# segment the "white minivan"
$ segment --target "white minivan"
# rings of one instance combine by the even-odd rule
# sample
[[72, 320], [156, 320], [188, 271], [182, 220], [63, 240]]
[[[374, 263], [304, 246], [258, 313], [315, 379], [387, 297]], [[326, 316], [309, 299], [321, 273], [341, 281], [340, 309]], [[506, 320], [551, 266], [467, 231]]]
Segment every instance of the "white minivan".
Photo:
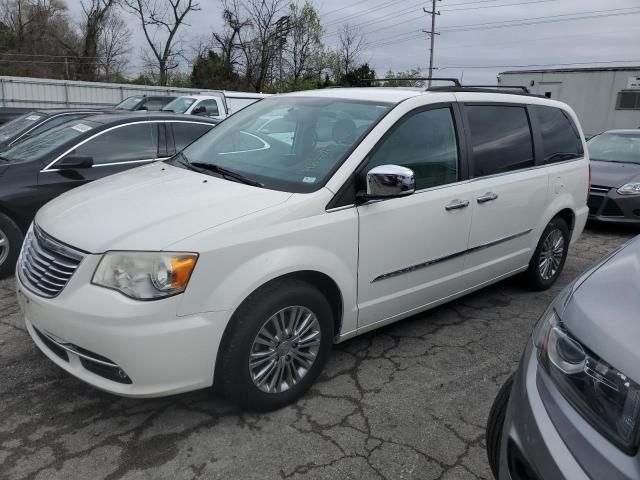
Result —
[[140, 397], [161, 396], [211, 386], [248, 409], [271, 410], [293, 401], [310, 387], [325, 363], [332, 344], [415, 314], [520, 272], [536, 290], [552, 286], [563, 268], [569, 244], [578, 238], [586, 222], [589, 169], [584, 139], [574, 112], [565, 104], [536, 96], [462, 87], [438, 87], [427, 91], [386, 88], [331, 89], [272, 96], [241, 110], [168, 161], [158, 162], [98, 181], [60, 196], [39, 211], [24, 243], [17, 269], [17, 288], [28, 331], [39, 348], [57, 365], [92, 385], [120, 395]]

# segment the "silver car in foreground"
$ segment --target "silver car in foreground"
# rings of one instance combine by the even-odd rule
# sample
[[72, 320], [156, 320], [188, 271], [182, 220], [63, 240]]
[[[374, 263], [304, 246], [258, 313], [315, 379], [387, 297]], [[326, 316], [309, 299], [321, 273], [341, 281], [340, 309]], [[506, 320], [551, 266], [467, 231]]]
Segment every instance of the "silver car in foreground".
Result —
[[565, 288], [541, 317], [526, 348], [519, 367], [500, 390], [491, 409], [487, 426], [487, 453], [494, 475], [501, 480], [602, 479], [640, 479], [640, 458], [638, 454], [640, 433], [640, 236], [612, 253]]

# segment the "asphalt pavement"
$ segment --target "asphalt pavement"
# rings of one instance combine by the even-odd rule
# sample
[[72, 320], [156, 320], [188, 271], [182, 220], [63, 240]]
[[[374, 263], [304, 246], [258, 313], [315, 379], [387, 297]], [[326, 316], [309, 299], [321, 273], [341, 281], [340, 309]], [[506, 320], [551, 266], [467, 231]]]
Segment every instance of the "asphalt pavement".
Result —
[[551, 291], [528, 292], [517, 279], [509, 279], [444, 306], [337, 345], [325, 371], [313, 389], [296, 404], [268, 415], [243, 412], [208, 390], [151, 400], [125, 399], [101, 392], [66, 374], [41, 353], [26, 333], [15, 298], [14, 279], [0, 280], [0, 478], [5, 479], [256, 479], [491, 479], [484, 448], [484, 427], [493, 398], [503, 381], [514, 370], [536, 320], [560, 289], [586, 268], [639, 231], [591, 227], [571, 249], [563, 274]]

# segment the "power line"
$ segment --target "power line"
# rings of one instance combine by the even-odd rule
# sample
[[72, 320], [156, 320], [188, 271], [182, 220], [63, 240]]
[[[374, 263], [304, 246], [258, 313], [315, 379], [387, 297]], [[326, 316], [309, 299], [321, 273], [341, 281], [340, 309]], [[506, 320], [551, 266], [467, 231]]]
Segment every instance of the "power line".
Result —
[[538, 64], [512, 65], [501, 65], [479, 66], [443, 66], [439, 67], [440, 70], [447, 69], [484, 69], [507, 68], [532, 68], [560, 66], [594, 65], [595, 64], [605, 64], [624, 63], [628, 64], [636, 62], [640, 63], [640, 59], [635, 59], [633, 60], [622, 60], [602, 61], [580, 62], [560, 63]]
[[[440, 32], [459, 32], [490, 29], [497, 28], [505, 28], [517, 26], [523, 26], [536, 25], [546, 23], [555, 23], [569, 21], [585, 20], [597, 18], [601, 18], [625, 15], [635, 15], [640, 13], [640, 10], [619, 12], [619, 10], [626, 10], [637, 9], [640, 7], [631, 7], [624, 9], [619, 9], [599, 11], [585, 12], [586, 16], [575, 17], [571, 18], [558, 18], [573, 15], [583, 15], [582, 13], [578, 13], [558, 15], [543, 17], [538, 17], [528, 20], [511, 20], [500, 22], [492, 22], [476, 24], [458, 25], [440, 28]], [[366, 46], [371, 47], [381, 47], [422, 37], [416, 36], [416, 32], [405, 32], [395, 36], [396, 37], [404, 36], [391, 41], [394, 37], [389, 37], [371, 42]]]

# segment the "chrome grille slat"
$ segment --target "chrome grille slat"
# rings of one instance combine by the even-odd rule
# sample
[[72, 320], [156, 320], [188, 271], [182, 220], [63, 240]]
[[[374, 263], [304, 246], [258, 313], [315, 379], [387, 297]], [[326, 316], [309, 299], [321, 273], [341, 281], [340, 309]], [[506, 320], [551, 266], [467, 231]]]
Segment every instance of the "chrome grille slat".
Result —
[[26, 288], [38, 295], [47, 298], [52, 298], [58, 295], [66, 286], [84, 257], [85, 253], [62, 244], [42, 231], [38, 226], [34, 225], [29, 231], [25, 239], [20, 256], [18, 270], [20, 277]]

